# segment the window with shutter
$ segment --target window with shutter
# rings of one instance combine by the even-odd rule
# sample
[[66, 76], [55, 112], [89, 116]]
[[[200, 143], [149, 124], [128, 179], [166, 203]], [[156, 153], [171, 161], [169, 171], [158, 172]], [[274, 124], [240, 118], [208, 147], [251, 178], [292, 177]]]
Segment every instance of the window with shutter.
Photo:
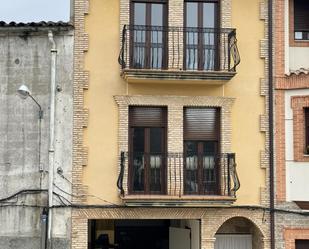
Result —
[[305, 126], [305, 154], [309, 154], [309, 108], [304, 108], [304, 112]]
[[166, 159], [166, 137], [167, 115], [167, 109], [164, 107], [129, 107], [129, 159], [129, 182], [130, 180], [129, 189], [130, 193], [157, 194], [165, 194], [166, 179], [165, 174], [166, 169], [165, 165]]
[[295, 240], [295, 249], [308, 249], [309, 247], [309, 240]]
[[294, 0], [294, 34], [295, 40], [309, 40], [309, 4], [308, 0]]
[[190, 107], [184, 109], [184, 189], [186, 194], [202, 194], [209, 195], [218, 194], [219, 188], [218, 174], [219, 170], [218, 159], [220, 131], [220, 109], [216, 108], [188, 108]]

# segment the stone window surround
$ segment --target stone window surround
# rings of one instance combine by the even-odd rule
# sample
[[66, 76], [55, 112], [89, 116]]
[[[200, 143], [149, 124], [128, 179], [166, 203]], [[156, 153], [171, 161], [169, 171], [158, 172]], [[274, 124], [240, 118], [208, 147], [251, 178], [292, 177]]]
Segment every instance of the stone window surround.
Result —
[[[167, 138], [167, 151], [170, 153], [178, 153], [183, 151], [183, 107], [220, 107], [220, 129], [221, 133], [220, 144], [221, 153], [227, 153], [231, 152], [231, 109], [234, 102], [234, 98], [224, 97], [202, 96], [167, 96], [137, 95], [130, 96], [126, 95], [119, 96], [114, 96], [116, 102], [119, 108], [119, 132], [118, 136], [119, 150], [119, 156], [121, 151], [128, 152], [128, 145], [129, 106], [166, 106], [168, 111]], [[127, 185], [128, 167], [126, 167], [124, 174], [124, 186], [125, 194], [128, 193]], [[181, 188], [181, 182], [182, 176], [176, 176], [176, 189]]]
[[293, 136], [294, 156], [294, 160], [300, 162], [309, 162], [309, 157], [305, 152], [305, 125], [304, 112], [304, 108], [309, 107], [309, 96], [296, 96], [291, 98], [291, 105], [293, 112]]

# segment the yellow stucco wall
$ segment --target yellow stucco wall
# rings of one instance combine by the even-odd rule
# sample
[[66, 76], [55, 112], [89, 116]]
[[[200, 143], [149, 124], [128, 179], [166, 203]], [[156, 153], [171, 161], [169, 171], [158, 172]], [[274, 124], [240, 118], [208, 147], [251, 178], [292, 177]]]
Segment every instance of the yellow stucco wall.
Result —
[[[237, 69], [237, 75], [230, 81], [223, 86], [211, 86], [183, 84], [179, 85], [165, 84], [128, 84], [120, 77], [117, 59], [119, 51], [119, 0], [90, 0], [90, 13], [86, 18], [86, 31], [89, 35], [89, 50], [86, 56], [85, 69], [90, 71], [90, 87], [85, 93], [85, 107], [90, 110], [89, 124], [84, 133], [84, 145], [89, 148], [89, 155], [88, 166], [84, 167], [83, 183], [89, 187], [89, 194], [94, 195], [113, 203], [119, 203], [118, 191], [116, 186], [118, 163], [118, 108], [112, 96], [117, 95], [131, 94], [148, 95], [193, 95], [226, 96], [236, 98], [232, 111], [232, 151], [237, 154], [238, 171], [241, 183], [241, 187], [237, 195], [237, 204], [260, 204], [260, 187], [265, 186], [265, 172], [260, 167], [260, 151], [265, 148], [264, 134], [259, 131], [259, 115], [265, 112], [264, 98], [260, 96], [259, 85], [259, 79], [264, 77], [264, 63], [259, 54], [259, 42], [264, 36], [264, 23], [259, 20], [259, 0], [232, 0], [232, 26], [237, 29], [238, 46], [241, 56], [241, 63]], [[89, 197], [89, 203], [102, 203], [101, 199]]]

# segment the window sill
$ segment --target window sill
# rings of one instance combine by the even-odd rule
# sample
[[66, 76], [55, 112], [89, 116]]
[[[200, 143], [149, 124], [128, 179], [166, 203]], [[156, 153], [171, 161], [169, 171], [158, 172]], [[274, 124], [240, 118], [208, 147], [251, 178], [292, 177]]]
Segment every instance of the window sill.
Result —
[[236, 72], [218, 71], [194, 71], [172, 70], [166, 70], [144, 69], [123, 69], [122, 72], [122, 77], [129, 83], [171, 83], [182, 84], [180, 83], [186, 84], [190, 83], [191, 84], [201, 84], [222, 85], [224, 84], [236, 75]]
[[196, 207], [220, 206], [229, 206], [236, 201], [235, 197], [211, 195], [211, 196], [188, 195], [184, 196], [178, 196], [156, 195], [126, 195], [128, 196], [122, 197], [122, 201], [123, 200], [127, 206], [173, 206]]

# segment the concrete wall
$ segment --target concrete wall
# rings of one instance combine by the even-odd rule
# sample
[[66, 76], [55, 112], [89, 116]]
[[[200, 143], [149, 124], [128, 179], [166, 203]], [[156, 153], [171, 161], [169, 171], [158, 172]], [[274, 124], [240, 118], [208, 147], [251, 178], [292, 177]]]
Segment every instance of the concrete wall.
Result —
[[[25, 189], [47, 189], [48, 171], [49, 110], [51, 65], [50, 46], [47, 35], [48, 29], [38, 28], [36, 32], [29, 28], [0, 28], [0, 35], [0, 178], [0, 200]], [[67, 192], [71, 193], [71, 183], [70, 185], [72, 162], [72, 92], [73, 70], [73, 32], [70, 27], [61, 31], [53, 26], [58, 52], [56, 71], [56, 84], [62, 87], [62, 91], [56, 93], [55, 148], [55, 172], [58, 167], [62, 168], [63, 174], [69, 181], [66, 180], [55, 173], [55, 184]], [[0, 202], [0, 249], [15, 248], [26, 248], [33, 249], [40, 248], [41, 220], [42, 207], [47, 205], [47, 196], [46, 191], [34, 194], [22, 194], [5, 202]], [[70, 240], [70, 210], [60, 209], [55, 212], [54, 228], [53, 232], [57, 248], [69, 248]], [[23, 82], [28, 86], [33, 96], [41, 105], [44, 113], [42, 121], [41, 138], [41, 146], [39, 146], [39, 127], [38, 108], [30, 98], [23, 100], [18, 96], [16, 91]], [[53, 190], [70, 200], [70, 195], [66, 195], [58, 189]], [[54, 206], [62, 202], [54, 195]], [[23, 204], [28, 207], [18, 207]]]

